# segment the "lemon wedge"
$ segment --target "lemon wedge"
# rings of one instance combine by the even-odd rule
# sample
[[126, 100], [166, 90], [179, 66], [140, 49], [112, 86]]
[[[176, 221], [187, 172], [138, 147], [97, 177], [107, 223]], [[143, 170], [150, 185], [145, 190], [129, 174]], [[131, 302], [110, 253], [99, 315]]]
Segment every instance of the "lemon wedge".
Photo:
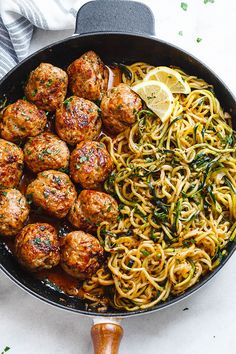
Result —
[[163, 123], [167, 120], [171, 113], [173, 108], [173, 96], [171, 92], [167, 86], [163, 83], [155, 80], [149, 81], [143, 81], [136, 85], [131, 87], [133, 91], [135, 91], [143, 100], [146, 104], [148, 108], [154, 112], [161, 120]]
[[192, 91], [191, 90], [189, 86], [183, 79], [181, 75], [175, 70], [168, 67], [162, 66], [153, 69], [149, 72], [147, 74], [144, 79], [144, 81], [155, 80], [159, 81], [163, 83], [169, 88], [172, 93], [177, 93], [188, 94]]

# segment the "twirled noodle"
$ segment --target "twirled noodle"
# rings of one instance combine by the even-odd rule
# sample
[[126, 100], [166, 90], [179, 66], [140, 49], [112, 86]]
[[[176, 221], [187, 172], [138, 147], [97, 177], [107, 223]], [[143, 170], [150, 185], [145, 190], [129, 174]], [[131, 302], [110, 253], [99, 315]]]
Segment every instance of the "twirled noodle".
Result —
[[[186, 74], [178, 68], [178, 71], [191, 87], [191, 92], [187, 95], [175, 94], [173, 111], [168, 121], [164, 123], [149, 110], [144, 110], [137, 114], [137, 123], [113, 139], [105, 135], [102, 140], [107, 146], [116, 167], [104, 186], [106, 191], [116, 197], [120, 202], [119, 208], [120, 214], [116, 224], [110, 225], [102, 223], [98, 229], [98, 237], [108, 253], [107, 263], [88, 281], [84, 282], [83, 288], [96, 299], [106, 293], [105, 288], [109, 290], [112, 306], [129, 311], [148, 308], [166, 300], [170, 295], [179, 295], [197, 282], [199, 278], [219, 265], [221, 259], [226, 253], [226, 246], [234, 239], [236, 232], [236, 135], [231, 126], [231, 117], [223, 111], [217, 99], [212, 92], [212, 87], [202, 80]], [[128, 80], [123, 74], [123, 82], [133, 85], [142, 79], [152, 66], [142, 63], [136, 63], [128, 67], [132, 75]]]

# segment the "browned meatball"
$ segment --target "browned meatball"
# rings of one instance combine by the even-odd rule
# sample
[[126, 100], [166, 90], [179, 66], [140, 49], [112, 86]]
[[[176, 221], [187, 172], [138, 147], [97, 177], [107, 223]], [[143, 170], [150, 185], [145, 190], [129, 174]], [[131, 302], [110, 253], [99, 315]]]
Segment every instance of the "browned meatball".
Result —
[[27, 83], [25, 89], [25, 94], [28, 100], [34, 103], [41, 109], [49, 111], [54, 111], [61, 105], [65, 98], [67, 90], [68, 80], [67, 74], [63, 70], [48, 63], [41, 63], [36, 69], [31, 72]]
[[25, 198], [21, 193], [21, 192], [15, 189], [2, 189], [0, 192], [0, 234], [6, 236], [11, 236], [15, 235], [22, 229], [23, 225], [27, 218], [29, 214], [29, 207], [27, 202]]
[[136, 113], [142, 109], [142, 102], [138, 95], [134, 92], [131, 89], [128, 85], [122, 83], [115, 87], [114, 87], [108, 91], [104, 96], [101, 103], [102, 116], [102, 120], [107, 130], [113, 134], [117, 134], [123, 131], [132, 125], [136, 120]]
[[73, 96], [66, 100], [62, 106], [56, 112], [56, 130], [61, 139], [65, 141], [69, 144], [74, 145], [84, 140], [91, 140], [95, 139], [99, 136], [101, 129], [101, 119], [99, 115], [99, 109], [94, 103], [79, 97]]
[[103, 260], [104, 252], [102, 247], [97, 239], [91, 235], [82, 231], [75, 231], [70, 233], [65, 237], [64, 242], [61, 248], [61, 266], [66, 272], [72, 276], [82, 280], [89, 278], [97, 271], [100, 265]]
[[101, 99], [104, 92], [106, 92], [108, 85], [108, 79], [109, 75], [108, 70], [97, 54], [91, 51], [85, 53], [79, 58], [70, 64], [67, 71], [69, 78], [69, 86], [73, 94], [93, 101]]
[[22, 175], [23, 166], [23, 162], [24, 158], [22, 149], [13, 143], [0, 139], [0, 187], [16, 187], [19, 183], [20, 179]]
[[28, 142], [26, 143], [24, 148], [25, 162], [28, 167], [35, 173], [50, 169], [64, 169], [68, 167], [70, 153], [68, 148], [65, 142], [61, 140], [55, 135], [49, 132], [45, 132], [33, 138], [30, 138]]
[[69, 210], [73, 204], [76, 198], [77, 193], [73, 184], [68, 176], [64, 173], [58, 171], [51, 170], [45, 171], [38, 174], [36, 179], [28, 185], [27, 190], [27, 199], [43, 209], [49, 214], [58, 218], [62, 218], [66, 216]]
[[16, 255], [19, 263], [29, 270], [34, 272], [45, 269], [50, 269], [58, 264], [60, 260], [59, 243], [57, 234], [55, 229], [53, 226], [46, 223], [37, 223], [33, 224], [30, 224], [23, 228], [20, 234], [18, 234], [15, 241], [15, 245]]
[[44, 111], [40, 110], [33, 104], [24, 100], [19, 99], [14, 103], [9, 105], [4, 109], [0, 125], [1, 137], [5, 139], [10, 141], [15, 142], [19, 141], [28, 137], [36, 136], [43, 131], [47, 122], [47, 118]]
[[80, 183], [83, 188], [88, 189], [94, 189], [98, 188], [100, 183], [105, 181], [109, 174], [113, 168], [113, 163], [111, 158], [104, 144], [99, 142], [91, 141], [86, 141], [78, 144], [73, 152], [72, 151], [70, 162], [70, 171], [72, 179], [77, 183]]
[[105, 221], [111, 224], [116, 221], [118, 214], [118, 207], [117, 203], [114, 198], [109, 195], [105, 193], [91, 190], [83, 190], [80, 194], [70, 211], [68, 217], [69, 221], [75, 226], [85, 231], [96, 232], [97, 228], [101, 222]]

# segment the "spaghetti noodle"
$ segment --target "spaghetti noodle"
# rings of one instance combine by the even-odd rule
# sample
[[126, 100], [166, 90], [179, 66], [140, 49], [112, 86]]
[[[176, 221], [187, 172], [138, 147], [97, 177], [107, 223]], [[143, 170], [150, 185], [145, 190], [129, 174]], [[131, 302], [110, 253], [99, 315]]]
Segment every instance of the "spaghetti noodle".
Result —
[[[105, 288], [109, 289], [112, 306], [129, 311], [149, 308], [166, 299], [171, 295], [179, 295], [195, 284], [204, 275], [218, 266], [226, 251], [226, 246], [235, 238], [236, 230], [236, 134], [231, 127], [231, 117], [223, 111], [210, 85], [198, 78], [186, 75], [183, 71], [176, 69], [189, 84], [191, 91], [188, 95], [174, 94], [174, 107], [170, 118], [164, 123], [147, 108], [137, 114], [137, 122], [130, 128], [113, 139], [107, 136], [102, 137], [102, 142], [106, 144], [116, 168], [104, 185], [105, 190], [116, 197], [120, 202], [119, 206], [120, 214], [116, 224], [110, 225], [103, 223], [98, 227], [98, 237], [108, 253], [107, 263], [90, 279], [84, 282], [83, 288], [93, 302], [99, 302], [99, 297], [104, 294]], [[131, 74], [128, 79], [123, 73], [122, 81], [132, 86], [141, 80], [153, 67], [144, 63], [136, 63], [127, 67]]]

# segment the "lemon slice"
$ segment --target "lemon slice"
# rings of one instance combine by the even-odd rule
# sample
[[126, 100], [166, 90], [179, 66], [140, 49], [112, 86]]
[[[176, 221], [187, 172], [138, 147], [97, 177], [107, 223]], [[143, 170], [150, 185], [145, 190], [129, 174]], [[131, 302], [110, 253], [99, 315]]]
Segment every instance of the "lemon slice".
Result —
[[178, 93], [189, 94], [191, 91], [189, 85], [185, 82], [181, 76], [177, 71], [165, 66], [161, 66], [153, 69], [145, 76], [144, 81], [155, 80], [157, 80], [163, 83], [169, 88], [172, 93]]
[[152, 81], [143, 81], [135, 86], [131, 87], [133, 91], [135, 91], [144, 101], [149, 109], [150, 109], [164, 122], [167, 120], [171, 113], [173, 108], [173, 96], [171, 92], [167, 86], [163, 83], [159, 81], [150, 80]]

